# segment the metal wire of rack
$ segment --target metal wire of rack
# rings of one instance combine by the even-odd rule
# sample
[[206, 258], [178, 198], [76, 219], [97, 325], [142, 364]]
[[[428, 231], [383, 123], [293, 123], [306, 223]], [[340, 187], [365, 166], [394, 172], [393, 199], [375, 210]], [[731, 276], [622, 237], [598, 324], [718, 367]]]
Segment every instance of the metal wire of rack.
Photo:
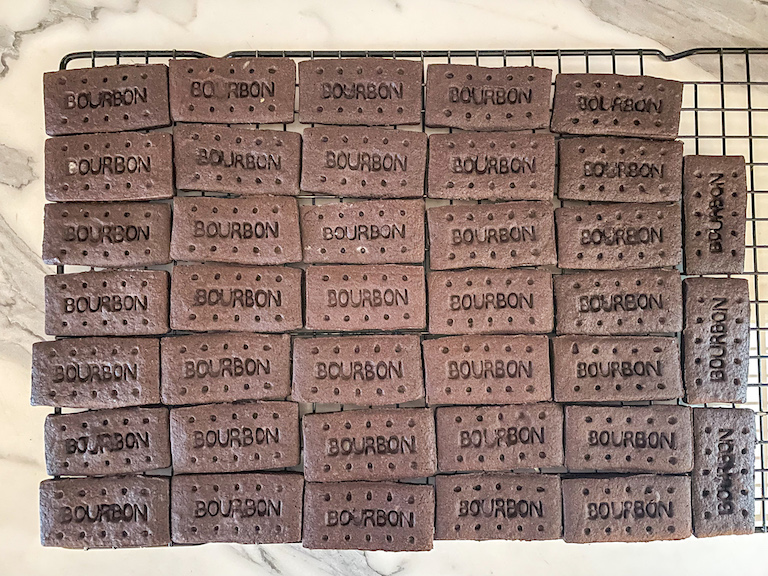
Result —
[[[329, 58], [379, 57], [419, 60], [425, 66], [431, 63], [464, 63], [491, 66], [516, 66], [531, 65], [550, 68], [555, 72], [590, 72], [655, 75], [682, 81], [684, 85], [680, 135], [686, 154], [741, 154], [746, 158], [748, 194], [746, 252], [746, 268], [744, 274], [734, 275], [749, 280], [751, 310], [748, 397], [744, 406], [755, 410], [757, 422], [757, 441], [755, 475], [755, 532], [768, 533], [768, 373], [768, 208], [768, 143], [768, 47], [748, 48], [696, 48], [671, 54], [655, 49], [418, 50], [350, 50], [330, 51], [296, 50], [232, 51], [224, 57], [288, 57], [297, 60]], [[102, 50], [69, 53], [61, 59], [60, 69], [120, 64], [159, 63], [178, 58], [202, 58], [210, 55], [190, 50]], [[301, 203], [339, 202], [347, 199], [301, 194], [299, 198]], [[345, 409], [338, 405], [310, 405], [301, 413]], [[303, 125], [294, 124], [261, 125], [262, 128], [300, 131]], [[425, 128], [423, 107], [421, 125], [400, 128], [431, 133], [453, 131]], [[299, 330], [293, 335], [313, 335], [311, 331]], [[57, 274], [65, 273], [64, 266], [57, 266]], [[562, 204], [555, 195], [556, 206]], [[429, 263], [426, 249], [425, 264]]]

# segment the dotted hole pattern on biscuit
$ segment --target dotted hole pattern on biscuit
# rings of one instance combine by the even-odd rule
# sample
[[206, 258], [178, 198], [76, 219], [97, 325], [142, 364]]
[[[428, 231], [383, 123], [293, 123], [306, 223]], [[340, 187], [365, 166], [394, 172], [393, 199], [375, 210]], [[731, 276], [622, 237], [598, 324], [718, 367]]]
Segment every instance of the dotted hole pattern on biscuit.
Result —
[[[343, 274], [340, 279], [344, 282], [356, 282], [356, 279], [351, 277], [349, 274]], [[372, 277], [376, 275], [363, 273], [360, 277], [365, 283]], [[390, 279], [388, 274], [381, 274], [380, 278], [382, 283], [385, 285]], [[385, 313], [380, 316], [386, 321], [393, 319], [391, 314]], [[410, 312], [404, 312], [401, 317], [405, 320], [409, 320], [411, 316]], [[322, 282], [331, 281], [331, 277], [326, 274], [321, 277]], [[323, 315], [323, 321], [327, 322], [332, 321], [331, 315], [325, 314], [327, 315]], [[408, 282], [409, 278], [408, 274], [403, 274], [400, 279], [404, 282]], [[366, 314], [362, 318], [363, 322], [367, 322], [371, 320], [370, 315]], [[345, 322], [350, 322], [352, 318], [350, 315], [344, 315], [343, 320]], [[392, 298], [397, 298], [397, 295], [393, 293]]]
[[[94, 285], [92, 285], [92, 289], [98, 288], [109, 289], [111, 285], [115, 287], [112, 289], [123, 293], [127, 287], [127, 281], [123, 280], [118, 282], [110, 282], [106, 280], [102, 280], [99, 286], [98, 282]], [[123, 304], [125, 310], [132, 309], [136, 309], [137, 303], [134, 296], [129, 294], [125, 296]], [[60, 291], [65, 291], [69, 289], [69, 285], [65, 282], [59, 284]], [[80, 284], [83, 290], [88, 289], [89, 283], [83, 280]], [[148, 288], [148, 280], [142, 280], [139, 285], [143, 288]], [[141, 324], [145, 326], [149, 324], [149, 320], [142, 317]], [[105, 319], [101, 321], [103, 326], [108, 326], [110, 322]], [[88, 320], [84, 320], [80, 323], [84, 326], [89, 326]], [[61, 325], [64, 327], [68, 326], [68, 321], [62, 320]], [[123, 319], [121, 324], [126, 325], [129, 323], [127, 319]]]
[[[699, 210], [695, 210], [693, 215], [702, 222], [698, 227], [702, 229], [694, 231], [694, 236], [698, 238], [705, 234], [709, 227], [708, 219], [709, 215]], [[729, 253], [732, 258], [741, 259], [741, 254], [735, 249], [731, 249]], [[696, 249], [694, 253], [696, 257], [701, 257], [708, 258], [709, 254], [704, 254], [701, 249]], [[704, 174], [700, 169], [693, 172], [695, 178], [700, 179], [704, 178]], [[734, 179], [741, 179], [741, 174], [737, 171], [731, 171], [730, 176]], [[744, 216], [735, 211], [731, 211], [730, 216], [734, 218], [743, 218]], [[738, 239], [739, 233], [735, 230], [730, 230], [729, 235]], [[698, 190], [693, 194], [695, 198], [702, 198], [703, 193]], [[738, 192], [732, 192], [731, 195], [734, 199], [738, 197]]]
[[[749, 476], [753, 474], [748, 468], [740, 468], [730, 473], [746, 477], [743, 484], [751, 484], [752, 480]], [[716, 446], [719, 431], [710, 426], [706, 426], [703, 432], [707, 435], [715, 434], [712, 442], [705, 439], [701, 443], [706, 442]], [[702, 476], [709, 477], [713, 472], [720, 473], [712, 468], [703, 468], [700, 472]], [[746, 427], [742, 427], [739, 431], [741, 435], [745, 435], [754, 434], [754, 431]], [[705, 500], [712, 496], [710, 489], [704, 488], [701, 495]], [[745, 518], [751, 515], [753, 511], [743, 508], [738, 512]], [[712, 518], [712, 512], [706, 509], [703, 514], [704, 518], [708, 520]], [[708, 458], [712, 453], [712, 448], [707, 448], [703, 451]], [[749, 491], [743, 488], [739, 494], [745, 497], [749, 495]], [[742, 456], [747, 454], [747, 449], [745, 447], [741, 452]], [[719, 463], [715, 462], [716, 466]]]
[[[514, 73], [509, 73], [503, 74], [503, 78], [500, 78], [489, 71], [483, 71], [477, 74], [477, 79], [483, 80], [487, 82], [505, 82], [511, 82], [516, 80]], [[533, 82], [536, 78], [535, 73], [530, 73], [517, 80], [529, 84]], [[456, 76], [456, 72], [446, 71], [444, 74], [446, 79], [451, 80]], [[453, 116], [454, 112], [449, 108], [444, 108], [443, 113], [446, 118]], [[495, 116], [490, 112], [486, 112], [482, 117], [487, 121], [491, 121]], [[514, 112], [506, 111], [503, 115], [505, 119], [509, 120], [515, 116]], [[464, 75], [467, 81], [471, 82], [476, 79], [474, 74], [468, 73]], [[468, 111], [464, 113], [464, 118], [468, 121], [473, 118], [473, 114]], [[523, 115], [527, 118], [532, 118], [532, 113], [528, 111]]]
[[[364, 219], [367, 213], [370, 221], [383, 220], [387, 217], [388, 210], [382, 208], [368, 212], [362, 206], [357, 212], [357, 217]], [[393, 227], [388, 224], [383, 224], [381, 230], [382, 238], [394, 238], [396, 234]], [[393, 217], [406, 218], [408, 213], [407, 209], [398, 209], [398, 214]], [[403, 254], [407, 253], [409, 249], [406, 243], [399, 247], [399, 252]], [[337, 239], [354, 241], [358, 238], [349, 238], [347, 232], [344, 238], [333, 236]], [[380, 254], [387, 254], [387, 248], [382, 245], [379, 249]], [[338, 249], [339, 254], [346, 254], [347, 248], [343, 246]], [[328, 249], [324, 247], [320, 247], [319, 252], [324, 255], [328, 253]], [[338, 220], [342, 222], [345, 216], [343, 212], [338, 212]], [[325, 220], [325, 215], [320, 212], [317, 216], [318, 221]], [[362, 245], [359, 249], [361, 254], [365, 254], [368, 250]], [[405, 185], [405, 180], [402, 184]]]
[[[694, 357], [694, 364], [701, 369], [701, 365], [706, 365], [706, 360], [700, 356]], [[700, 336], [694, 336], [694, 343], [700, 348], [705, 344], [704, 339]], [[737, 324], [748, 323], [750, 319], [739, 316], [732, 320]], [[734, 357], [729, 360], [735, 365], [741, 367], [742, 359], [738, 357]], [[735, 378], [730, 382], [739, 389], [742, 383], [740, 378]], [[704, 384], [702, 377], [696, 377], [693, 383], [698, 387]], [[703, 316], [698, 316], [694, 319], [696, 324], [702, 324], [704, 320]], [[732, 342], [736, 345], [743, 343], [741, 338], [735, 337]], [[735, 302], [740, 305], [744, 303], [743, 297], [736, 297]], [[697, 298], [698, 304], [704, 304], [706, 300], [702, 297]], [[730, 358], [725, 357], [722, 361], [727, 362]]]
[[[640, 81], [634, 83], [616, 80], [611, 88], [606, 82], [599, 80], [595, 80], [591, 84], [598, 89], [605, 87], [609, 89], [624, 90], [640, 93], [646, 88], [645, 82]], [[629, 116], [624, 123], [629, 122], [635, 127], [640, 127], [648, 124], [648, 122], [644, 122], [644, 116], [641, 114]], [[618, 116], [614, 116], [609, 120], [609, 124], [616, 126], [622, 124]], [[580, 124], [581, 120], [575, 116], [571, 116], [568, 120], [574, 125]], [[661, 127], [663, 123], [661, 119], [656, 119], [651, 122], [656, 128]], [[583, 82], [576, 79], [573, 83], [574, 88], [578, 89], [582, 88]], [[599, 118], [595, 117], [589, 121], [595, 126], [599, 126], [601, 122]], [[659, 84], [656, 88], [659, 93], [664, 93], [666, 88], [663, 84]], [[600, 110], [595, 107], [594, 111]], [[590, 103], [587, 103], [588, 108]]]
[[[609, 214], [603, 215], [601, 212], [594, 215], [595, 220], [599, 222], [605, 219], [611, 219], [618, 222], [625, 221], [635, 221], [639, 224], [649, 220], [653, 221], [654, 215], [643, 211], [650, 212], [650, 209], [646, 208], [644, 210], [636, 209], [631, 213], [627, 213], [621, 210], [616, 210]], [[655, 219], [660, 221], [664, 220], [666, 214], [661, 210], [656, 210], [655, 215]], [[575, 222], [583, 222], [585, 219], [583, 215], [577, 214], [573, 216]], [[636, 255], [639, 260], [644, 260], [646, 256], [645, 251], [638, 251]], [[658, 250], [657, 255], [662, 258], [666, 257], [666, 252], [664, 248]], [[624, 251], [620, 251], [615, 255], [619, 260], [623, 260], [625, 256]], [[604, 259], [604, 252], [598, 252], [594, 257], [598, 260]], [[584, 259], [584, 252], [578, 252], [575, 256], [580, 260]], [[604, 186], [600, 185], [600, 190], [604, 191]], [[592, 222], [588, 222], [584, 225], [590, 225]], [[647, 234], [651, 234], [651, 228]], [[638, 237], [642, 240], [642, 235]]]
[[[638, 355], [639, 349], [636, 347], [627, 348], [623, 343], [610, 346], [611, 354], [616, 355], [620, 354], [620, 348], [622, 348], [620, 358], [626, 358], [627, 351], [632, 358]], [[582, 351], [576, 342], [571, 347], [571, 353], [574, 355], [586, 354], [590, 352], [594, 355], [598, 355], [601, 351], [601, 346], [595, 344], [588, 347], [586, 351]], [[634, 385], [638, 391], [642, 391], [649, 386], [654, 386], [659, 390], [665, 390], [667, 386], [662, 382], [652, 383], [648, 385], [638, 382]], [[616, 392], [622, 392], [622, 383], [617, 383], [613, 386]], [[662, 353], [662, 348], [658, 346], [653, 346], [652, 351], [656, 354]], [[582, 386], [577, 384], [573, 386], [573, 391], [578, 393], [583, 390]], [[604, 389], [602, 384], [594, 384], [593, 389], [598, 392]]]
[[[335, 78], [339, 78], [345, 76], [353, 78], [363, 75], [366, 71], [369, 75], [372, 71], [378, 76], [383, 75], [385, 71], [383, 67], [378, 65], [372, 70], [365, 70], [363, 66], [358, 64], [352, 69], [347, 69], [343, 66], [339, 65], [326, 67], [322, 66], [318, 66], [313, 70], [318, 77], [325, 77], [331, 75]], [[403, 114], [405, 110], [402, 106], [385, 105], [374, 106], [369, 109], [366, 107], [353, 105], [347, 108], [342, 105], [334, 106], [328, 109], [339, 114], [350, 110], [355, 111], [359, 114], [372, 112], [374, 110], [379, 114], [383, 114], [385, 111], [390, 112], [389, 108], [393, 108], [397, 114]], [[390, 92], [391, 88], [384, 84], [382, 89], [387, 91], [385, 96], [379, 95], [381, 98], [386, 99], [390, 98]], [[395, 77], [404, 75], [405, 71], [403, 67], [399, 67], [394, 70]], [[318, 113], [323, 112], [327, 109], [323, 106], [319, 105], [315, 108]]]
[[[602, 145], [596, 149], [601, 155], [612, 154], [613, 151], [609, 151], [606, 146]], [[643, 146], [638, 146], [635, 151], [640, 156], [645, 156], [648, 150]], [[638, 183], [636, 188], [638, 192], [643, 193], [647, 192], [646, 184], [642, 183]], [[622, 145], [617, 148], [619, 154], [623, 156], [627, 152], [627, 148]], [[663, 158], [668, 154], [666, 148], [661, 148], [658, 152], [659, 156]], [[659, 192], [665, 192], [668, 186], [665, 184], [659, 184], [657, 187]], [[622, 183], [618, 187], [619, 192], [626, 192], [628, 187], [626, 184]], [[578, 151], [580, 154], [584, 154], [588, 151], [585, 146], [579, 146]], [[605, 184], [601, 184], [596, 188], [601, 192], [605, 192], [606, 188]], [[586, 189], [586, 185], [582, 182], [577, 188], [582, 191]], [[640, 175], [645, 176], [642, 171], [644, 168], [640, 167]], [[649, 172], [652, 169], [648, 168]], [[593, 153], [596, 151], [589, 151]]]

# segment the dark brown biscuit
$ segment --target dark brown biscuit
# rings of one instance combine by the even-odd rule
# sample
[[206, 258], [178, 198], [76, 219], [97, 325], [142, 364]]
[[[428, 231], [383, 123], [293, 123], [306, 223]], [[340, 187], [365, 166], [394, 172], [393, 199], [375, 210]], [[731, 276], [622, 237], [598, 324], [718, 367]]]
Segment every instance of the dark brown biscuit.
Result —
[[631, 76], [612, 74], [558, 74], [556, 78], [555, 91], [551, 128], [553, 132], [568, 134], [634, 136], [661, 139], [673, 139], [678, 136], [683, 87], [683, 83], [649, 76]]
[[553, 379], [555, 400], [559, 402], [602, 402], [663, 400], [683, 398], [683, 390], [679, 349], [677, 338], [659, 337], [636, 337], [562, 336], [553, 339]]
[[283, 332], [302, 327], [301, 269], [286, 267], [253, 267], [207, 264], [174, 266], [171, 285], [171, 325], [174, 330], [206, 331]]
[[631, 476], [563, 479], [564, 541], [574, 543], [607, 542], [641, 542], [683, 539], [691, 536], [691, 479], [686, 476], [635, 475]]
[[485, 471], [505, 471], [523, 469], [558, 467], [563, 465], [563, 410], [560, 405], [551, 403], [536, 403], [520, 405], [440, 407], [436, 409], [438, 468], [440, 472]]
[[693, 466], [692, 410], [686, 406], [664, 405], [623, 407], [615, 406], [566, 406], [565, 411], [565, 463], [569, 471], [632, 472], [648, 472], [670, 474], [678, 474], [690, 472]]
[[752, 534], [755, 530], [755, 446], [756, 442], [755, 413], [749, 409], [721, 408], [698, 408], [693, 410], [694, 444], [694, 466], [692, 474], [693, 520], [694, 535], [700, 537], [734, 534]]
[[667, 267], [676, 266], [682, 262], [682, 229], [680, 204], [662, 204], [620, 203], [599, 205], [562, 207], [555, 210], [558, 241], [558, 259], [560, 268], [606, 270]]
[[306, 328], [316, 330], [384, 330], [423, 329], [426, 325], [426, 305], [424, 270], [419, 266], [387, 265], [343, 266], [310, 266], [306, 272]]
[[124, 201], [147, 200], [171, 198], [174, 193], [172, 141], [171, 135], [163, 132], [142, 133], [93, 134], [47, 139], [45, 143], [45, 194], [48, 201]]
[[293, 196], [299, 193], [299, 179], [301, 160], [301, 135], [295, 132], [266, 130], [255, 130], [250, 127], [194, 124], [196, 125], [177, 125], [174, 129], [174, 160], [177, 188], [187, 190], [235, 193], [245, 196], [272, 194]]
[[552, 274], [541, 270], [496, 270], [471, 269], [463, 271], [430, 272], [428, 280], [429, 308], [429, 331], [434, 334], [545, 333], [552, 331], [553, 323]]
[[725, 278], [686, 278], [683, 284], [685, 299], [685, 328], [683, 332], [683, 373], [686, 391], [686, 398], [689, 403], [698, 404], [710, 402], [745, 402], [747, 397], [749, 350], [750, 309], [749, 287], [747, 279]]
[[546, 336], [493, 336], [476, 335], [447, 337], [422, 341], [427, 399], [429, 404], [508, 404], [547, 401], [552, 399], [549, 358], [549, 344]]
[[161, 390], [163, 404], [173, 405], [236, 401], [241, 400], [284, 399], [290, 395], [291, 340], [288, 335], [211, 333], [199, 335], [190, 335], [164, 338], [161, 343], [162, 383]]
[[43, 79], [46, 133], [51, 136], [71, 134], [136, 130], [170, 125], [168, 87], [168, 67], [163, 64], [146, 65], [124, 65], [65, 70], [45, 73]]
[[559, 140], [559, 165], [558, 198], [563, 199], [618, 202], [659, 202], [680, 201], [682, 192], [683, 141], [659, 141], [631, 138], [593, 136], [585, 138], [565, 138]]
[[497, 473], [472, 473], [468, 474], [442, 475], [435, 478], [436, 507], [435, 540], [549, 540], [562, 538], [562, 526], [561, 483], [558, 475]]
[[216, 124], [289, 123], [293, 122], [296, 73], [295, 63], [289, 58], [199, 58], [199, 59], [170, 60], [169, 86], [171, 115], [175, 122], [203, 122]]
[[210, 404], [170, 409], [171, 448], [173, 460], [174, 473], [180, 474], [191, 473], [241, 472], [289, 467], [299, 464], [299, 424], [298, 403], [273, 401], [269, 402], [254, 402]]
[[552, 70], [538, 67], [504, 67], [492, 68], [469, 65], [447, 64], [430, 64], [427, 69], [425, 108], [425, 125], [433, 127], [448, 127], [469, 130], [521, 130], [549, 128]]
[[49, 475], [83, 475], [87, 476], [135, 473], [169, 467], [171, 462], [168, 409], [164, 407], [148, 408], [141, 407], [91, 411], [69, 414], [52, 414], [47, 416], [45, 423], [45, 448], [47, 471]]
[[170, 251], [172, 259], [199, 262], [217, 262], [258, 265], [271, 265], [298, 262], [302, 260], [302, 253], [297, 202], [295, 198], [265, 196], [253, 198], [179, 197], [174, 200], [173, 232]]
[[336, 482], [332, 483], [306, 483], [304, 515], [303, 546], [310, 549], [339, 549], [405, 551], [432, 550], [435, 504], [434, 489], [431, 485], [382, 482]]
[[144, 270], [109, 270], [103, 271], [45, 276], [46, 334], [60, 336], [123, 336], [164, 334], [169, 330], [168, 273], [164, 271]]
[[451, 134], [433, 134], [429, 136], [428, 197], [433, 198], [476, 200], [552, 200], [555, 180], [555, 137], [548, 133], [484, 133], [458, 132]]
[[96, 267], [135, 267], [170, 263], [171, 206], [166, 204], [132, 203], [52, 203], [45, 205], [44, 235], [42, 251], [43, 260], [48, 264], [77, 265]]
[[301, 235], [303, 244], [304, 262], [311, 263], [367, 264], [388, 263], [423, 263], [425, 254], [424, 200], [382, 200], [347, 203], [332, 202], [320, 205], [305, 205], [300, 207], [301, 219]]
[[554, 290], [557, 313], [557, 334], [629, 335], [679, 332], [682, 328], [682, 283], [679, 271], [649, 270], [586, 272], [554, 276]]
[[744, 272], [747, 194], [745, 161], [742, 156], [686, 156], [684, 160], [683, 195], [685, 238], [685, 270], [686, 274], [739, 273]]
[[101, 409], [160, 403], [160, 375], [159, 340], [152, 338], [122, 338], [107, 337], [68, 339], [33, 343], [32, 368], [31, 404], [73, 408]]
[[228, 542], [245, 544], [292, 543], [301, 541], [304, 480], [300, 474], [274, 474], [244, 473], [240, 474], [214, 474], [173, 476], [171, 480], [171, 532], [173, 542], [179, 544], [201, 544], [209, 542]]
[[299, 63], [299, 122], [306, 123], [349, 125], [393, 125], [416, 124], [421, 122], [423, 69], [421, 61], [370, 58], [305, 60]]
[[292, 398], [298, 402], [352, 404], [371, 406], [376, 405], [391, 405], [420, 399], [424, 397], [424, 388], [419, 335], [377, 335], [370, 336], [295, 338], [293, 342], [293, 381]]
[[42, 545], [66, 548], [118, 548], [164, 546], [170, 544], [169, 512], [170, 504], [168, 478], [136, 476], [120, 476], [109, 478], [77, 478], [44, 480], [40, 485], [40, 527]]
[[427, 408], [394, 408], [357, 410], [329, 413], [306, 414], [303, 418], [304, 460], [304, 473], [308, 482], [327, 482], [361, 480], [391, 480], [432, 476], [436, 470], [435, 429], [432, 411]]
[[306, 128], [303, 134], [303, 143], [301, 189], [310, 192], [350, 197], [381, 198], [403, 198], [424, 196], [428, 136], [422, 132], [396, 131], [384, 128], [323, 126]]

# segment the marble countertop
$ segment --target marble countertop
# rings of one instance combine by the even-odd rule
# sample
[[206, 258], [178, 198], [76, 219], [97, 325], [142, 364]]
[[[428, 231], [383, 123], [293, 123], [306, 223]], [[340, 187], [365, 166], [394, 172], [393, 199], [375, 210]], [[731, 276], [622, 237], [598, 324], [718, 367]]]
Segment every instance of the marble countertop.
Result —
[[319, 575], [332, 576], [510, 574], [704, 574], [717, 573], [768, 574], [768, 535], [640, 544], [571, 545], [561, 542], [436, 542], [432, 553], [406, 553], [311, 551], [296, 545], [242, 546], [224, 544], [161, 549], [82, 552], [41, 548], [38, 535], [38, 482], [46, 476], [43, 455], [43, 419], [50, 409], [29, 407], [29, 378], [32, 342], [44, 339], [42, 277], [53, 270], [41, 263], [44, 140], [41, 80], [44, 71], [57, 69], [60, 58], [70, 51], [98, 49], [187, 48], [219, 56], [233, 50], [304, 49], [385, 49], [656, 48], [671, 52], [698, 46], [768, 46], [768, 4], [759, 0], [673, 1], [653, 0], [369, 0], [252, 2], [231, 0], [0, 0], [0, 294], [0, 482], [4, 495], [0, 507], [0, 573], [10, 576], [47, 574], [84, 576], [106, 572], [113, 576], [138, 574]]

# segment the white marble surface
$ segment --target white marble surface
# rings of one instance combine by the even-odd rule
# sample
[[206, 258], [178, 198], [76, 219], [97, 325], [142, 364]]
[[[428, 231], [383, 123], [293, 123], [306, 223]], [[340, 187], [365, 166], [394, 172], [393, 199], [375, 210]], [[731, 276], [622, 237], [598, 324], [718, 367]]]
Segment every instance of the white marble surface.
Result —
[[[246, 546], [220, 545], [166, 549], [80, 552], [41, 548], [38, 541], [37, 484], [45, 476], [42, 441], [43, 408], [29, 407], [30, 344], [43, 336], [42, 278], [48, 269], [39, 260], [42, 233], [43, 179], [43, 124], [41, 78], [44, 71], [56, 69], [62, 54], [78, 50], [127, 48], [190, 48], [216, 55], [239, 49], [583, 48], [594, 47], [683, 49], [699, 45], [768, 46], [768, 5], [759, 0], [654, 0], [648, 3], [640, 0], [375, 0], [239, 2], [232, 0], [0, 0], [0, 375], [0, 547], [0, 574], [32, 576], [39, 574], [73, 575], [202, 574], [206, 573], [332, 576], [384, 575], [579, 574], [768, 574], [768, 535], [647, 544], [571, 545], [560, 542], [437, 543], [430, 553], [312, 552], [298, 545]], [[713, 70], [704, 62], [701, 69], [683, 64], [679, 73], [706, 78]]]

